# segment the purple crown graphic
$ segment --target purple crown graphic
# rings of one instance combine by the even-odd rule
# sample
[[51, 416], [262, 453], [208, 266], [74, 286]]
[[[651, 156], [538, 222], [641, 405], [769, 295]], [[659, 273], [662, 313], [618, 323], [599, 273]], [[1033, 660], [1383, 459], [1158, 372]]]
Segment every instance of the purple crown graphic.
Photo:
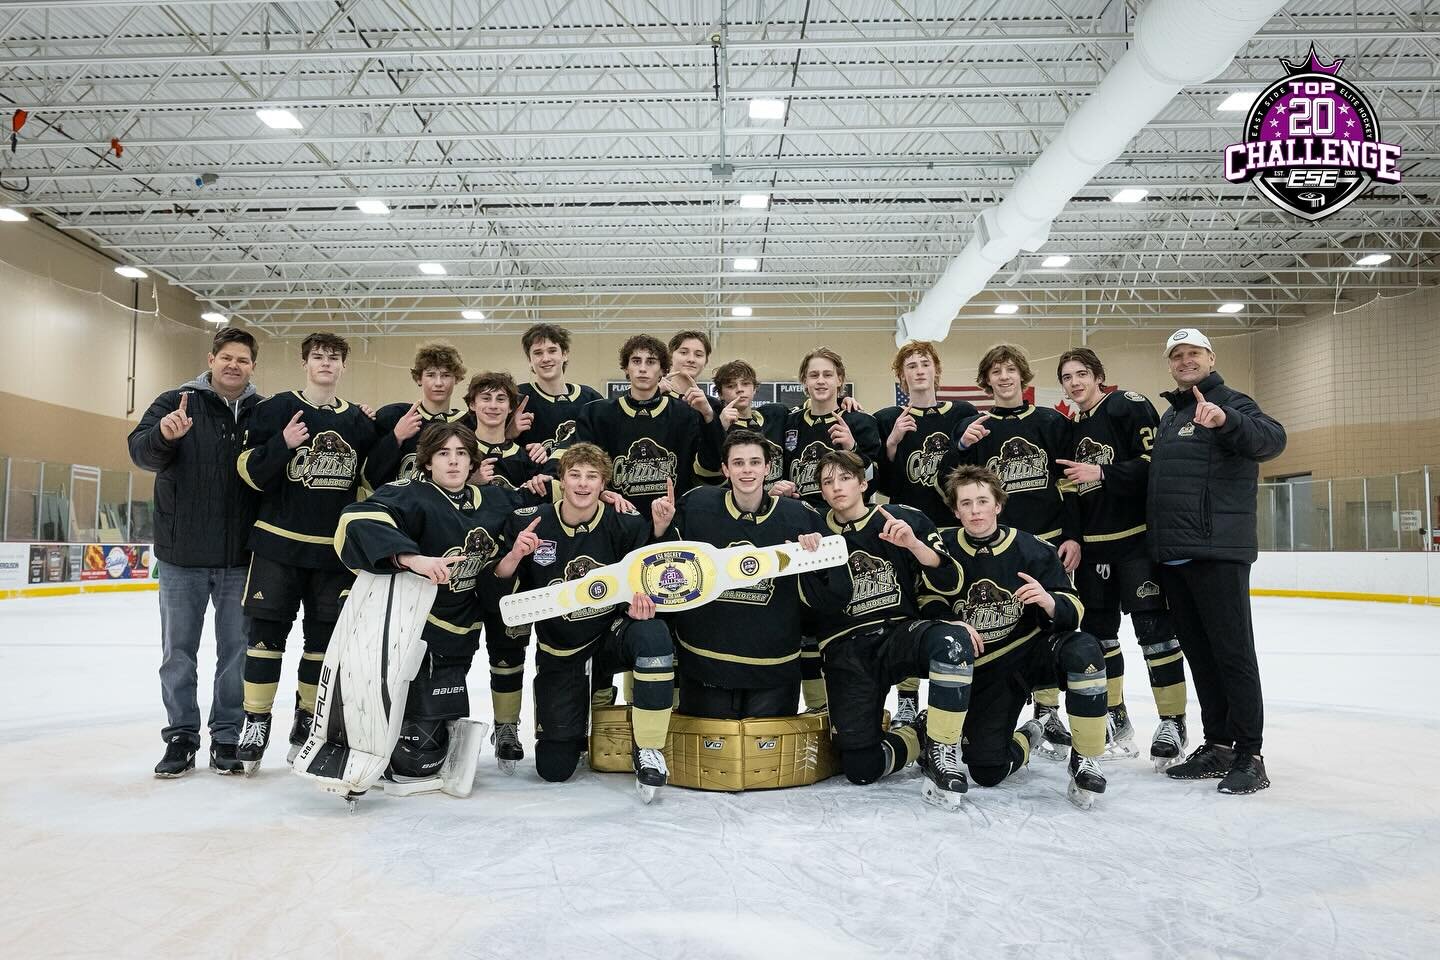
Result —
[[1281, 63], [1291, 75], [1303, 73], [1338, 74], [1340, 67], [1344, 62], [1344, 58], [1338, 58], [1328, 65], [1321, 62], [1312, 42], [1309, 49], [1307, 62], [1297, 63], [1284, 58], [1280, 58]]

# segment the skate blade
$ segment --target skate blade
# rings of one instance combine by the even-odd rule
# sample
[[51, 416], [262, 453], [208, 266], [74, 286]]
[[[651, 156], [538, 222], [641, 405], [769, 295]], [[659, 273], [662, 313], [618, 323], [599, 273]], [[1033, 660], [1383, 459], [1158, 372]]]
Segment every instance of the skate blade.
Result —
[[358, 812], [358, 801], [365, 794], [362, 792], [357, 793], [352, 792], [344, 794], [343, 798], [347, 805], [347, 814], [353, 816]]
[[253, 761], [241, 761], [244, 776], [248, 778], [252, 777], [259, 772], [262, 760], [255, 760]]
[[637, 780], [635, 784], [636, 791], [642, 803], [648, 805], [652, 803], [656, 798], [660, 789], [659, 785], [651, 785], [645, 784]]
[[302, 748], [304, 744], [291, 744], [287, 751], [286, 762], [293, 766], [295, 760]]
[[1070, 747], [1051, 743], [1047, 740], [1043, 740], [1032, 750], [1031, 757], [1038, 756], [1050, 761], [1068, 761]]
[[1154, 772], [1163, 774], [1166, 770], [1182, 761], [1183, 756], [1169, 757], [1156, 757], [1152, 755], [1151, 760]]
[[1087, 810], [1092, 809], [1099, 794], [1082, 789], [1072, 780], [1067, 787], [1067, 800], [1080, 809]]
[[514, 776], [518, 761], [501, 759], [497, 758], [497, 766], [500, 772], [506, 776]]
[[927, 779], [922, 791], [922, 800], [926, 803], [946, 810], [953, 811], [960, 809], [965, 799], [965, 793], [943, 790]]
[[1112, 762], [1112, 761], [1133, 759], [1139, 756], [1139, 750], [1129, 741], [1107, 743], [1103, 754], [1095, 759], [1101, 762]]
[[388, 796], [405, 797], [426, 793], [440, 791], [443, 787], [443, 780], [437, 776], [413, 781], [384, 781], [383, 786], [384, 793]]

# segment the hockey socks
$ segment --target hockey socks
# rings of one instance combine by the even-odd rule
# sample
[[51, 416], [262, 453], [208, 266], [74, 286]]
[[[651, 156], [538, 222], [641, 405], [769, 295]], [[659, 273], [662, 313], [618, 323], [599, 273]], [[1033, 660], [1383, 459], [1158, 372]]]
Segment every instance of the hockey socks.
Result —
[[1178, 716], [1185, 714], [1188, 690], [1185, 677], [1183, 655], [1173, 630], [1169, 611], [1136, 613], [1132, 615], [1132, 623], [1144, 657], [1158, 713], [1161, 717]]
[[247, 650], [244, 668], [244, 711], [254, 714], [270, 714], [275, 700], [282, 667], [283, 655], [291, 624], [286, 622], [247, 618]]
[[807, 710], [816, 710], [825, 709], [828, 704], [827, 694], [823, 678], [821, 653], [814, 637], [801, 637], [802, 697]]

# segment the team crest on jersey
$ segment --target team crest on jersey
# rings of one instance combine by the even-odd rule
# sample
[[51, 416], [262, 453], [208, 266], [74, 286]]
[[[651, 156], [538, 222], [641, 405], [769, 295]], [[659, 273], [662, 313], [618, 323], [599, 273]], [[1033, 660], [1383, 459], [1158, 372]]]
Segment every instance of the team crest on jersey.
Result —
[[1015, 436], [1004, 441], [997, 456], [988, 459], [987, 468], [1001, 479], [1008, 496], [1019, 492], [1043, 489], [1049, 484], [1048, 456], [1043, 450], [1023, 437]]
[[[773, 579], [766, 578], [744, 586], [726, 590], [720, 593], [716, 600], [759, 605], [767, 605], [773, 597], [775, 588]], [[739, 563], [740, 572], [746, 576], [752, 576], [759, 568], [759, 559], [746, 556]], [[744, 546], [754, 546], [748, 541], [732, 541], [727, 547]]]
[[950, 445], [950, 438], [945, 432], [934, 432], [925, 437], [919, 449], [911, 453], [906, 461], [907, 479], [914, 485], [928, 487], [935, 485], [940, 464]]
[[1193, 435], [1195, 431], [1195, 424], [1191, 422], [1181, 427], [1177, 432], [1178, 436], [1188, 437]]
[[290, 480], [299, 482], [308, 489], [326, 489], [345, 490], [353, 486], [358, 464], [358, 457], [354, 450], [337, 431], [325, 430], [316, 435], [309, 444], [297, 448], [287, 466], [287, 475]]
[[537, 506], [526, 506], [528, 507], [519, 508], [514, 511], [515, 516], [531, 516], [537, 513], [540, 508]]
[[549, 566], [557, 560], [557, 542], [550, 540], [540, 540], [532, 556], [533, 563], [542, 566]]
[[[1075, 459], [1079, 462], [1103, 466], [1114, 464], [1114, 452], [1113, 448], [1090, 437], [1083, 437], [1077, 445]], [[1087, 481], [1076, 484], [1076, 489], [1079, 494], [1083, 495], [1102, 486], [1101, 481]]]
[[790, 429], [785, 432], [784, 439], [784, 446], [786, 451], [793, 453], [798, 448], [799, 433], [799, 429]]
[[615, 487], [623, 491], [627, 499], [639, 496], [664, 495], [667, 481], [676, 477], [677, 456], [649, 438], [642, 438], [632, 443], [626, 454], [615, 457], [613, 471]]
[[[604, 565], [590, 557], [581, 555], [571, 560], [563, 568], [563, 575], [560, 579], [553, 581], [551, 585], [565, 581], [571, 581], [581, 579]], [[608, 616], [611, 611], [607, 608], [584, 608], [573, 613], [563, 614], [563, 619], [573, 622], [603, 616]]]
[[448, 549], [444, 556], [463, 556], [465, 559], [451, 567], [450, 580], [446, 586], [452, 593], [459, 594], [473, 591], [481, 573], [498, 555], [498, 545], [489, 531], [482, 527], [476, 527], [467, 532], [463, 546]]
[[397, 479], [406, 480], [415, 478], [418, 473], [416, 465], [416, 453], [411, 453], [403, 456], [397, 475]]
[[976, 630], [986, 643], [1001, 640], [1008, 636], [1020, 620], [1023, 613], [1023, 604], [1014, 599], [1013, 594], [989, 579], [981, 579], [971, 584], [956, 604], [957, 610], [963, 620]]
[[834, 448], [822, 441], [816, 440], [808, 444], [800, 456], [791, 465], [791, 481], [796, 485], [798, 493], [802, 496], [818, 493], [819, 487], [818, 467], [820, 459]]
[[853, 586], [852, 597], [844, 609], [848, 616], [859, 616], [869, 612], [899, 606], [901, 599], [901, 591], [896, 573], [892, 565], [885, 559], [859, 549], [849, 556], [848, 567]]
[[575, 420], [567, 420], [559, 424], [552, 439], [545, 441], [544, 446], [548, 453], [555, 449], [570, 443], [573, 439], [577, 431]]
[[1140, 394], [1134, 391], [1127, 391], [1123, 394], [1126, 398], [1134, 402], [1141, 403], [1145, 402], [1145, 398]]
[[1146, 580], [1136, 589], [1136, 597], [1142, 599], [1159, 596], [1160, 594], [1160, 589], [1158, 585], [1152, 581]]

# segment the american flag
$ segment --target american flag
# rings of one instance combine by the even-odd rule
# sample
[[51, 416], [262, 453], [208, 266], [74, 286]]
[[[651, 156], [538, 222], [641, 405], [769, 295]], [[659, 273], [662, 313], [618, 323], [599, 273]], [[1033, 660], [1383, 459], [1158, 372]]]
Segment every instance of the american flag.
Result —
[[[977, 385], [940, 385], [937, 389], [937, 400], [966, 401], [970, 403], [980, 412], [989, 411], [994, 405], [994, 399], [985, 391]], [[909, 397], [897, 383], [895, 387], [896, 406], [906, 406], [909, 402]], [[1025, 389], [1024, 398], [1027, 403], [1035, 403], [1035, 390], [1033, 386]]]

